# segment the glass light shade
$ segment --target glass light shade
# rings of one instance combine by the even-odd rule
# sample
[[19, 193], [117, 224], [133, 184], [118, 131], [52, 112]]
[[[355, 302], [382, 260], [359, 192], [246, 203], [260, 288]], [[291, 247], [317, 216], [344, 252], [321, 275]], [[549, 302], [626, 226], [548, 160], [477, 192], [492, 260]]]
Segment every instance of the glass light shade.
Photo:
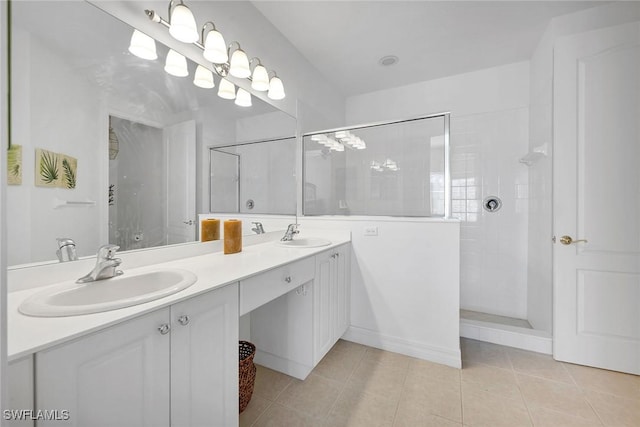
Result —
[[214, 79], [213, 74], [210, 70], [200, 65], [197, 66], [195, 73], [193, 83], [197, 86], [202, 88], [209, 89], [215, 87]]
[[268, 73], [265, 67], [260, 64], [258, 64], [254, 69], [252, 76], [252, 83], [251, 85], [252, 89], [259, 91], [267, 91], [269, 88], [269, 80]]
[[269, 87], [268, 96], [271, 99], [276, 100], [280, 100], [285, 98], [285, 94], [283, 84], [280, 78], [276, 76], [271, 78]]
[[235, 90], [235, 85], [229, 81], [223, 78], [221, 78], [218, 91], [218, 96], [224, 99], [235, 99], [236, 95]]
[[199, 35], [195, 19], [189, 8], [183, 4], [177, 4], [171, 12], [169, 33], [176, 39], [185, 43], [192, 43], [199, 40]]
[[228, 62], [228, 55], [225, 41], [221, 33], [215, 30], [210, 30], [207, 34], [205, 39], [203, 57], [214, 64], [220, 64]]
[[251, 94], [249, 92], [242, 88], [238, 88], [237, 95], [236, 94], [235, 104], [239, 106], [246, 107], [250, 107], [252, 104], [251, 98]]
[[157, 59], [155, 40], [149, 36], [141, 32], [136, 29], [134, 29], [128, 50], [134, 55], [143, 59], [149, 60], [153, 60]]
[[169, 74], [179, 77], [184, 77], [188, 76], [188, 71], [186, 58], [182, 55], [170, 49], [168, 53], [166, 58], [164, 70]]
[[239, 78], [248, 78], [251, 74], [248, 57], [244, 51], [240, 49], [236, 49], [231, 56], [229, 73], [233, 76]]

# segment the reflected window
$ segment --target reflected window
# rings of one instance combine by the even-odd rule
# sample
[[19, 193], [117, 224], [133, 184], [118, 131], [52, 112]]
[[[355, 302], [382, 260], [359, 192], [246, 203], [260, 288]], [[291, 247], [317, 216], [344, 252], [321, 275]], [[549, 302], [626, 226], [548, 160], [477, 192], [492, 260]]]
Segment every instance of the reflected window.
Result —
[[447, 184], [448, 164], [448, 113], [419, 119], [306, 134], [303, 139], [304, 164], [303, 215], [368, 215], [424, 217], [442, 217], [446, 215], [448, 193]]

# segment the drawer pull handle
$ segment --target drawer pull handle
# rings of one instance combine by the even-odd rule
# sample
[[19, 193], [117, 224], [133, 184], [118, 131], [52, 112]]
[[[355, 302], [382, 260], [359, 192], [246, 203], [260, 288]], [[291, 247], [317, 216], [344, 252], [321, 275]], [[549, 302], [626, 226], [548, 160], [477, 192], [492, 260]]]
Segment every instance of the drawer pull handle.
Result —
[[170, 325], [168, 324], [163, 324], [159, 327], [158, 328], [159, 332], [163, 335], [166, 335], [170, 330]]
[[286, 281], [284, 282], [291, 283], [292, 281], [292, 277], [290, 276], [286, 276], [284, 280]]
[[185, 326], [189, 324], [190, 320], [189, 316], [185, 315], [183, 315], [178, 318], [178, 322], [183, 326]]

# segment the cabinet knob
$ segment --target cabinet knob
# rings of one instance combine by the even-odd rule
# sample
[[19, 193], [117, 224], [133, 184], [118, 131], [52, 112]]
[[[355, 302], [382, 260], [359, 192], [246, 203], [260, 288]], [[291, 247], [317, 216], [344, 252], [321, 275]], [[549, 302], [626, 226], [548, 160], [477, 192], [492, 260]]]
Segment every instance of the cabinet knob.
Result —
[[162, 335], [166, 335], [170, 330], [170, 325], [168, 324], [163, 324], [157, 328]]
[[178, 320], [179, 323], [184, 326], [188, 324], [189, 324], [190, 320], [189, 316], [185, 315], [183, 315], [179, 317]]
[[285, 282], [290, 283], [292, 282], [292, 277], [290, 276], [288, 276], [284, 278]]
[[339, 257], [339, 253], [335, 253], [331, 255], [331, 258], [335, 259]]

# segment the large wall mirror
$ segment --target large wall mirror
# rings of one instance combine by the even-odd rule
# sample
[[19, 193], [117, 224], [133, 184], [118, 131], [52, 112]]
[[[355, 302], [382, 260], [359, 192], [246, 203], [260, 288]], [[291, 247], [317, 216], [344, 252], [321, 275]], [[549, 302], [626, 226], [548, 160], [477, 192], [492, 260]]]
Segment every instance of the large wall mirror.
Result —
[[[197, 237], [197, 214], [210, 212], [209, 160], [211, 147], [232, 145], [250, 141], [285, 139], [295, 135], [296, 123], [294, 118], [254, 96], [250, 107], [242, 107], [217, 96], [219, 77], [215, 78], [215, 89], [203, 89], [192, 84], [197, 65], [188, 60], [188, 77], [176, 77], [163, 71], [168, 48], [156, 42], [158, 60], [143, 60], [128, 52], [133, 28], [85, 1], [43, 2], [13, 2], [11, 14], [11, 142], [10, 157], [16, 164], [16, 173], [7, 190], [8, 266], [48, 261], [56, 261], [57, 237], [68, 237], [76, 241], [78, 256], [94, 255], [98, 247], [109, 242], [119, 244], [123, 250], [195, 241]], [[295, 216], [295, 196], [292, 192], [288, 201]], [[294, 144], [290, 162], [294, 169]]]

